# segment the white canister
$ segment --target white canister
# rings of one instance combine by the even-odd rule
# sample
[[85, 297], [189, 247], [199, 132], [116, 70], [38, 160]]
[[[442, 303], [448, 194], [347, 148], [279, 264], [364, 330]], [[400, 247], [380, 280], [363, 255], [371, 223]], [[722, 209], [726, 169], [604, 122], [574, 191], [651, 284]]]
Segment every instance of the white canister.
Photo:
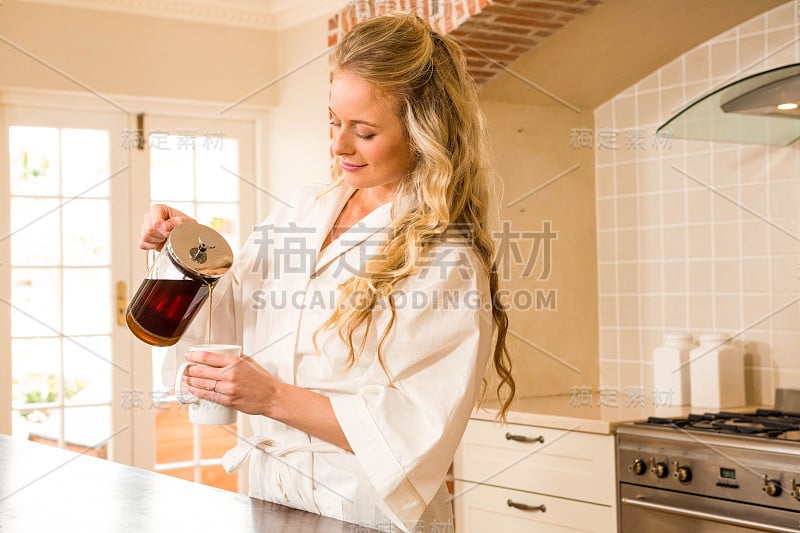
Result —
[[690, 334], [682, 332], [665, 333], [662, 345], [656, 348], [653, 353], [653, 379], [654, 395], [658, 395], [663, 398], [669, 397], [669, 405], [689, 405], [691, 391], [689, 361], [690, 351], [695, 345], [693, 338]]
[[700, 345], [690, 351], [691, 406], [696, 407], [703, 407], [716, 409], [743, 406], [745, 402], [744, 355], [740, 349], [730, 343], [728, 337], [722, 334], [704, 334], [699, 337]]

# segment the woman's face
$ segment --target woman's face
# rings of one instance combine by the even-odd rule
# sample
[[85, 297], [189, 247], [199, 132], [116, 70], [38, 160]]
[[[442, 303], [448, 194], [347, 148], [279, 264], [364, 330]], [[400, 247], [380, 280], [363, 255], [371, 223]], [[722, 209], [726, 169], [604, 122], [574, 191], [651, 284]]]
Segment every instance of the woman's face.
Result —
[[340, 158], [346, 181], [355, 189], [369, 189], [376, 199], [387, 201], [391, 199], [401, 180], [410, 170], [412, 160], [411, 149], [406, 139], [401, 122], [396, 113], [394, 99], [386, 95], [364, 80], [346, 72], [339, 72], [334, 76], [330, 90], [330, 110], [333, 130], [332, 153]]

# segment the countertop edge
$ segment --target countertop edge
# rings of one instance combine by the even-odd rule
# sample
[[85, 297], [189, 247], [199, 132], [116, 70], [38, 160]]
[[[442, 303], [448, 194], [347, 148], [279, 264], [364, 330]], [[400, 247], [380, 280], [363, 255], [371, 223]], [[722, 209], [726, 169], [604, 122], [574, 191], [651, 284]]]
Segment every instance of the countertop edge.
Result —
[[[632, 405], [609, 405], [596, 396], [583, 398], [577, 401], [573, 395], [558, 395], [518, 399], [506, 413], [506, 423], [535, 426], [612, 436], [620, 425], [645, 420], [650, 416], [667, 417], [684, 417], [691, 413], [717, 412], [723, 410], [738, 412], [754, 411], [759, 408], [771, 408], [764, 405], [749, 405], [727, 408], [705, 408], [686, 405], [680, 406]], [[499, 408], [495, 402], [486, 402], [485, 405], [474, 408], [469, 418], [479, 420], [501, 423], [497, 419]]]
[[[557, 415], [533, 412], [515, 411], [508, 411], [506, 417], [506, 422], [510, 424], [537, 426], [550, 428], [609, 435], [615, 432], [618, 425], [639, 420], [639, 418], [628, 420], [601, 420], [588, 418], [576, 415], [576, 416]], [[498, 410], [481, 408], [474, 410], [470, 418], [476, 420], [499, 422], [496, 417]]]

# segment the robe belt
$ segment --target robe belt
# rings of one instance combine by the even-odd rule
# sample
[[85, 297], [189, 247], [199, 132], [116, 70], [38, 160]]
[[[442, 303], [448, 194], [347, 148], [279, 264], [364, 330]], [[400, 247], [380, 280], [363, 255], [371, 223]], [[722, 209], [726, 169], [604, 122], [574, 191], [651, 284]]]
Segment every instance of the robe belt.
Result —
[[239, 470], [253, 453], [262, 453], [267, 457], [270, 465], [269, 472], [261, 472], [260, 476], [271, 476], [270, 484], [273, 488], [278, 489], [287, 502], [293, 502], [296, 506], [312, 512], [319, 512], [316, 508], [312, 495], [304, 494], [301, 490], [296, 480], [298, 475], [309, 475], [309, 473], [297, 472], [285, 458], [287, 455], [298, 452], [321, 453], [343, 453], [342, 449], [332, 444], [325, 442], [306, 442], [290, 444], [279, 443], [262, 435], [254, 435], [225, 453], [222, 459], [222, 464], [227, 474]]
[[341, 448], [326, 442], [305, 442], [288, 445], [283, 444], [259, 435], [254, 435], [225, 453], [222, 459], [222, 463], [227, 473], [236, 472], [241, 467], [251, 454], [257, 451], [263, 452], [274, 458], [281, 458], [293, 452], [338, 453], [344, 452]]

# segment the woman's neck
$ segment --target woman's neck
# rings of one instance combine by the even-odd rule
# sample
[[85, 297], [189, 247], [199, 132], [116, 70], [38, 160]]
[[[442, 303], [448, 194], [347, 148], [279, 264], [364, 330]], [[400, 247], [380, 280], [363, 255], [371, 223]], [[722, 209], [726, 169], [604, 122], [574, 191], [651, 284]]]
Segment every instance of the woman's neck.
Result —
[[349, 201], [364, 211], [369, 212], [393, 200], [397, 191], [397, 187], [387, 188], [389, 187], [371, 187], [367, 188], [358, 189], [354, 192]]

